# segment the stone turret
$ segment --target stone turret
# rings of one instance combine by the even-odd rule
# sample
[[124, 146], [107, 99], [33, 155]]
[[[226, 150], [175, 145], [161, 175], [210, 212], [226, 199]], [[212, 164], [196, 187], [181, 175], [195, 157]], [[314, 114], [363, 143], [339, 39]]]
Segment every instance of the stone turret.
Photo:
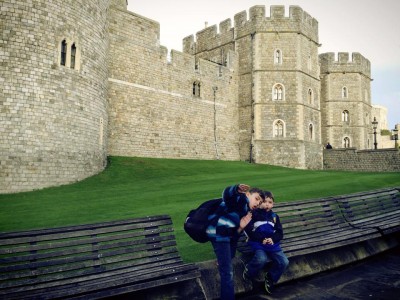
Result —
[[330, 142], [334, 148], [343, 148], [354, 147], [358, 149], [371, 149], [373, 145], [373, 139], [371, 133], [371, 88], [370, 84], [371, 80], [371, 69], [369, 60], [358, 53], [353, 53], [350, 60], [350, 53], [340, 52], [335, 60], [335, 53], [325, 53], [319, 55], [321, 67], [321, 87], [322, 93], [321, 97], [322, 109], [322, 138], [324, 143]]

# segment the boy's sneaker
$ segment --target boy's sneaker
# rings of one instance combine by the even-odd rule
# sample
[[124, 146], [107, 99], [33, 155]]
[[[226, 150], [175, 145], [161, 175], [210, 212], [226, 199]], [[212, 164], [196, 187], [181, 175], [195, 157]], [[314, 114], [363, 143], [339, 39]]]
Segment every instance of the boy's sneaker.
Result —
[[264, 287], [267, 294], [271, 295], [274, 287], [274, 284], [272, 279], [269, 273], [266, 273], [264, 281]]

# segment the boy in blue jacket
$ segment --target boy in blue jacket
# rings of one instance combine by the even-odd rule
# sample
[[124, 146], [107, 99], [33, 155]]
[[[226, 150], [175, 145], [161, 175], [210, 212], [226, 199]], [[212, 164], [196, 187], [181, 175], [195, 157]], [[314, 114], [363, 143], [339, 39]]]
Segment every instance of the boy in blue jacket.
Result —
[[274, 204], [274, 197], [272, 193], [268, 191], [264, 191], [265, 199], [257, 210], [253, 212], [251, 220], [245, 228], [245, 232], [248, 237], [248, 243], [254, 252], [252, 259], [247, 264], [243, 273], [243, 278], [248, 281], [256, 277], [268, 262], [272, 261], [271, 267], [266, 274], [264, 286], [267, 293], [271, 295], [274, 284], [276, 284], [287, 267], [289, 262], [286, 256], [283, 252], [280, 246], [280, 242], [283, 237], [283, 229], [278, 215], [272, 211]]
[[215, 213], [209, 216], [210, 224], [207, 229], [207, 234], [211, 242], [218, 261], [218, 266], [221, 282], [221, 295], [220, 299], [227, 300], [232, 300], [235, 298], [234, 293], [234, 287], [232, 259], [235, 255], [238, 239], [240, 234], [246, 226], [251, 221], [251, 211], [257, 208], [264, 199], [263, 191], [257, 188], [251, 188], [247, 185], [243, 184], [239, 184], [225, 188], [222, 197], [223, 200]]

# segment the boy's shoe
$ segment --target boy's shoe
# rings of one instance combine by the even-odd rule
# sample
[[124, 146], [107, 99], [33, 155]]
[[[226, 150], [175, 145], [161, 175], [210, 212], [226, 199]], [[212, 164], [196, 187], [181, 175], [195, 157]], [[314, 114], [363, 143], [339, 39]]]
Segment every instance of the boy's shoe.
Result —
[[264, 281], [264, 287], [267, 294], [271, 295], [274, 287], [274, 284], [270, 274], [268, 273], [266, 273]]

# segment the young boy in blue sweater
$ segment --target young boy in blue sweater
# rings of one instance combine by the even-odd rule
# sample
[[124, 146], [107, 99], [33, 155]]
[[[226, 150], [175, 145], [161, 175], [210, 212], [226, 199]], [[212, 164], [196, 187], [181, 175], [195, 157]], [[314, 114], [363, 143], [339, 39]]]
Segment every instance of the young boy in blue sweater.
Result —
[[248, 281], [256, 277], [268, 262], [272, 261], [271, 267], [265, 275], [265, 282], [264, 286], [267, 293], [271, 295], [274, 284], [276, 284], [287, 267], [289, 262], [286, 256], [283, 252], [280, 246], [280, 242], [283, 237], [283, 229], [278, 215], [272, 211], [274, 204], [274, 197], [272, 193], [268, 191], [264, 191], [265, 199], [260, 205], [259, 209], [255, 210], [252, 215], [252, 219], [245, 228], [245, 232], [249, 238], [248, 243], [254, 252], [252, 259], [247, 263], [243, 274], [243, 278]]
[[255, 210], [264, 200], [264, 196], [263, 191], [257, 188], [250, 188], [248, 185], [242, 184], [226, 187], [222, 195], [223, 200], [215, 212], [209, 216], [210, 224], [207, 229], [207, 234], [210, 240], [217, 258], [220, 277], [221, 280], [220, 299], [225, 300], [231, 300], [235, 299], [234, 290], [233, 272], [232, 259], [235, 255], [238, 239], [240, 234], [246, 226], [251, 221], [251, 211]]

